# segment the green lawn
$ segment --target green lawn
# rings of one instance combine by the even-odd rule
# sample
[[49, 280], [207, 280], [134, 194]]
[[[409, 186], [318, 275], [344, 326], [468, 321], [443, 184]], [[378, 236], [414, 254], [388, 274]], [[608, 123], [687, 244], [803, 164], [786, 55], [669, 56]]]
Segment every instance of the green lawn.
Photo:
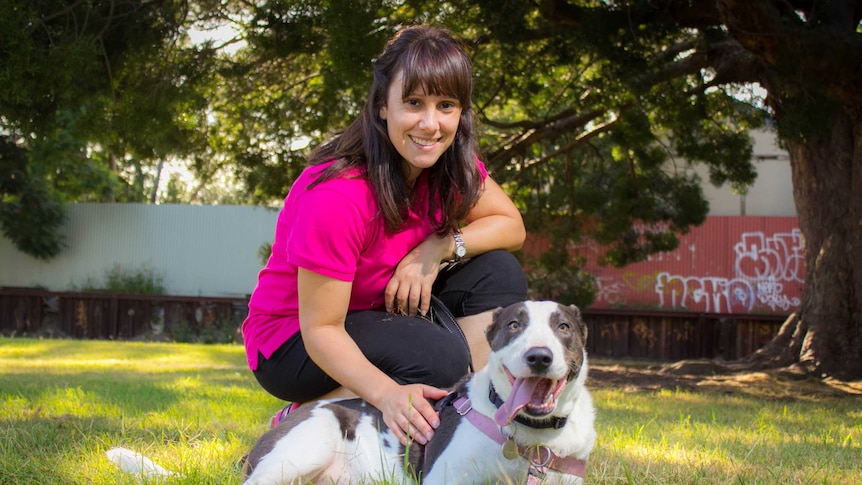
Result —
[[[158, 483], [181, 484], [240, 484], [239, 460], [266, 429], [268, 419], [281, 403], [261, 390], [246, 367], [242, 346], [56, 340], [0, 339], [0, 484], [127, 484], [142, 483], [122, 473], [106, 459], [105, 452], [116, 445], [138, 451], [179, 475]], [[628, 393], [612, 389], [600, 389], [593, 392], [598, 411], [598, 443], [588, 466], [588, 483], [715, 484], [721, 483], [836, 484], [862, 483], [862, 398], [763, 399], [746, 394], [669, 391]]]

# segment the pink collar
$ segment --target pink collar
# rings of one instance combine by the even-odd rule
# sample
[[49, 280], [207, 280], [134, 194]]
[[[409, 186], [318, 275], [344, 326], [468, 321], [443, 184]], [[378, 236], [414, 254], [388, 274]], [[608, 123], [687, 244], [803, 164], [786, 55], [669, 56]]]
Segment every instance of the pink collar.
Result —
[[[572, 457], [561, 457], [543, 445], [527, 447], [517, 444], [518, 454], [531, 462], [527, 482], [532, 484], [534, 477], [543, 478], [548, 467], [559, 472], [585, 478], [586, 472], [586, 461]], [[452, 403], [458, 413], [463, 416], [481, 432], [503, 446], [509, 438], [505, 436], [493, 420], [474, 410], [470, 401], [466, 396], [460, 396]]]

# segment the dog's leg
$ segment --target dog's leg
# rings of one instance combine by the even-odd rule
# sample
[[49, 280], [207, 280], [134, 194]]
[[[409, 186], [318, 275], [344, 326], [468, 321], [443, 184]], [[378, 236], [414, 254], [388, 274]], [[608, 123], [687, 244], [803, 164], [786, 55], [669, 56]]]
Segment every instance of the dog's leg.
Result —
[[489, 310], [478, 314], [459, 318], [458, 323], [467, 339], [471, 354], [473, 367], [477, 371], [485, 367], [487, 363], [490, 350], [486, 336], [486, 330], [491, 323], [493, 318], [493, 310]]
[[[243, 485], [288, 485], [313, 481], [326, 471], [335, 465], [338, 451], [342, 448], [341, 432], [337, 421], [329, 412], [316, 415], [319, 419], [298, 422], [292, 427], [285, 423], [266, 434], [256, 446], [249, 458], [251, 472]], [[289, 432], [283, 434], [280, 428], [289, 427]], [[265, 448], [261, 456], [256, 453], [261, 447]]]

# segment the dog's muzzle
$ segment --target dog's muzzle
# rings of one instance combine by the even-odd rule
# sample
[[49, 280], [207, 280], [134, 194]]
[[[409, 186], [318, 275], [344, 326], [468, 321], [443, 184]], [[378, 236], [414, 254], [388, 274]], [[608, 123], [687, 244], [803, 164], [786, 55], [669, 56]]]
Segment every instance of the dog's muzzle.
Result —
[[507, 374], [512, 385], [512, 389], [508, 397], [495, 414], [495, 422], [502, 427], [509, 424], [521, 410], [530, 415], [538, 417], [545, 416], [553, 412], [556, 407], [557, 399], [569, 380], [565, 377], [558, 380], [542, 377], [532, 377], [516, 378], [506, 369]]

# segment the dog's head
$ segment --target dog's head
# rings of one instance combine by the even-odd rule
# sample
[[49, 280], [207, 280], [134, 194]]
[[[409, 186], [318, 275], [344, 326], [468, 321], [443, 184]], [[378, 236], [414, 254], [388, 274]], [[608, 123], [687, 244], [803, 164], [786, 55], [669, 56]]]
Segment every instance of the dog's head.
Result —
[[492, 383], [504, 403], [498, 410], [495, 419], [499, 425], [507, 425], [520, 412], [532, 418], [540, 419], [558, 411], [558, 404], [572, 388], [583, 386], [586, 375], [586, 354], [585, 347], [587, 331], [579, 310], [574, 305], [566, 306], [550, 301], [526, 301], [495, 310], [492, 324], [487, 331], [487, 338], [491, 348], [488, 365]]

